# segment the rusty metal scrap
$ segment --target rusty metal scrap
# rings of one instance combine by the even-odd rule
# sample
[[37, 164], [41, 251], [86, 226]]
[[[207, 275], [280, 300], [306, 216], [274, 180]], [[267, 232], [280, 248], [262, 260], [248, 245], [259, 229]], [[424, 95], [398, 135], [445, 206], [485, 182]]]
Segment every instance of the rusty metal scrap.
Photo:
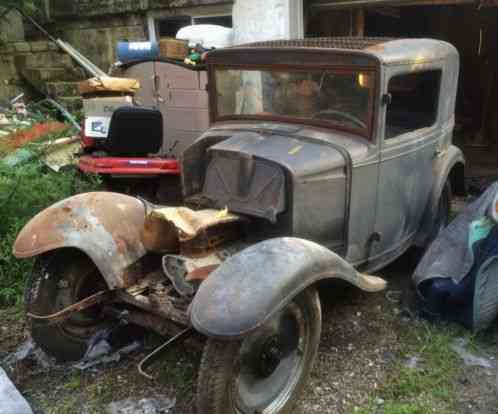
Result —
[[56, 324], [61, 323], [70, 318], [75, 313], [80, 312], [96, 305], [112, 301], [115, 297], [116, 291], [109, 290], [105, 290], [96, 293], [53, 314], [47, 315], [38, 315], [28, 312], [27, 316], [33, 319], [46, 321], [50, 324]]
[[189, 282], [196, 281], [203, 281], [207, 279], [211, 273], [219, 267], [219, 265], [215, 264], [213, 265], [209, 265], [197, 268], [188, 273], [185, 277], [185, 280]]
[[180, 301], [176, 301], [168, 294], [173, 291], [172, 285], [169, 290], [165, 290], [157, 293], [148, 295], [140, 294], [133, 296], [124, 291], [119, 291], [117, 295], [119, 300], [164, 318], [167, 318], [182, 325], [187, 326], [190, 324], [189, 319], [187, 315], [187, 311], [189, 303], [183, 303]]
[[211, 271], [220, 265], [222, 261], [216, 254], [211, 254], [207, 256], [199, 258], [192, 258], [175, 255], [165, 255], [162, 260], [162, 264], [163, 272], [173, 285], [177, 293], [185, 297], [191, 297], [195, 292], [195, 286], [189, 282], [196, 280], [205, 280]]
[[[148, 251], [159, 253], [174, 253], [179, 251], [181, 243], [192, 241], [209, 230], [220, 226], [241, 221], [242, 217], [231, 213], [226, 210], [220, 210], [210, 209], [195, 211], [185, 207], [166, 207], [154, 209], [147, 215], [142, 233], [142, 242]], [[210, 238], [210, 244], [218, 245], [218, 243]], [[218, 239], [221, 235], [216, 235]]]
[[136, 282], [136, 274], [129, 271], [137, 261], [144, 256], [146, 252], [140, 240], [140, 233], [144, 224], [145, 210], [142, 203], [135, 198], [121, 194], [106, 192], [92, 192], [71, 197], [55, 204], [33, 218], [23, 229], [19, 234], [13, 248], [13, 254], [19, 258], [26, 258], [36, 256], [45, 252], [61, 248], [73, 247], [81, 250], [89, 256], [95, 264], [111, 289], [128, 287]]

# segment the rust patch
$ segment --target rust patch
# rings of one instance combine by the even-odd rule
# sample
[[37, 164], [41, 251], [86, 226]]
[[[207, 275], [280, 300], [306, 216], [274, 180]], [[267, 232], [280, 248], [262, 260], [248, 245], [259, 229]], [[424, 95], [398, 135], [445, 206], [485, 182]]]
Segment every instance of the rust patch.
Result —
[[190, 254], [201, 253], [211, 250], [223, 243], [240, 237], [240, 224], [243, 218], [224, 210], [209, 209], [196, 211], [184, 207], [155, 209], [147, 216], [141, 236], [142, 242], [146, 250], [157, 253], [175, 253], [179, 251]]
[[96, 192], [77, 195], [57, 203], [37, 215], [21, 230], [13, 247], [13, 254], [19, 258], [24, 258], [36, 256], [45, 252], [64, 247], [70, 247], [79, 249], [89, 256], [96, 265], [111, 289], [129, 286], [129, 283], [123, 283], [123, 272], [131, 265], [144, 256], [145, 250], [140, 238], [140, 233], [144, 225], [145, 211], [143, 204], [135, 198], [121, 194], [104, 192]]
[[207, 279], [211, 273], [219, 267], [219, 265], [210, 265], [202, 267], [201, 267], [194, 270], [187, 274], [185, 278], [187, 282], [196, 281], [203, 281]]

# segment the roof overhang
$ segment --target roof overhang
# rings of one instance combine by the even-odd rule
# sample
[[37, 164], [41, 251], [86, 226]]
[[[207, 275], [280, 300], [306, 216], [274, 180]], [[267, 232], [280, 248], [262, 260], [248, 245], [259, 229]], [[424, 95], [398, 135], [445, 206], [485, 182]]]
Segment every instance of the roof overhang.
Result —
[[313, 10], [319, 10], [353, 8], [371, 8], [375, 7], [402, 6], [418, 6], [441, 5], [453, 5], [476, 4], [476, 6], [489, 7], [498, 6], [498, 0], [311, 0], [310, 5]]

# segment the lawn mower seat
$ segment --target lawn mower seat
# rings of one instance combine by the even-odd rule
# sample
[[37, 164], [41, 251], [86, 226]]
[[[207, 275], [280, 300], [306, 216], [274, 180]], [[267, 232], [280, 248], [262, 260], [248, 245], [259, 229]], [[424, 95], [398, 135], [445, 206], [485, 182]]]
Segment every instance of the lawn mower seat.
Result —
[[110, 124], [108, 137], [106, 141], [106, 150], [113, 156], [142, 156], [159, 152], [161, 148], [163, 139], [163, 120], [161, 112], [155, 109], [150, 109], [134, 107], [120, 107], [113, 113]]

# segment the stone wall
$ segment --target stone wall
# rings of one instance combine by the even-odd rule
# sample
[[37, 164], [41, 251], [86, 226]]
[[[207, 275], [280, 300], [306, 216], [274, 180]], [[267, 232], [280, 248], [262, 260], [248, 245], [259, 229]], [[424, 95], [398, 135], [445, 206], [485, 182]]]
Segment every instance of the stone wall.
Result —
[[[209, 14], [209, 9], [204, 10], [203, 7], [216, 9], [220, 5], [232, 4], [230, 0], [46, 0], [49, 22], [44, 24], [50, 33], [68, 42], [103, 70], [107, 71], [112, 63], [116, 61], [116, 45], [119, 40], [141, 41], [147, 39], [147, 17], [151, 12], [158, 16], [166, 16], [170, 14], [190, 12], [192, 8], [198, 8]], [[87, 77], [68, 55], [44, 48], [52, 48], [45, 38], [32, 28], [27, 32], [29, 39], [34, 41], [26, 42], [24, 26], [20, 17], [16, 12], [11, 12], [1, 24], [0, 39], [0, 100], [5, 100], [24, 90], [23, 78], [29, 77], [29, 81], [35, 84], [37, 88], [43, 85], [44, 81], [49, 84], [48, 88], [43, 88], [44, 92], [55, 89], [50, 86], [54, 81], [61, 85]]]
[[116, 62], [116, 48], [117, 42], [121, 40], [138, 41], [147, 40], [147, 35], [146, 22], [144, 16], [130, 13], [125, 15], [107, 16], [104, 18], [82, 18], [77, 20], [59, 21], [52, 26], [57, 32], [57, 36], [70, 44], [104, 71], [107, 71], [112, 63]]
[[[70, 56], [61, 51], [54, 43], [47, 41], [35, 41], [31, 42], [19, 41], [0, 44], [0, 100], [6, 100], [22, 92], [27, 92], [28, 98], [33, 87], [37, 92], [64, 99], [70, 97], [73, 101], [77, 101], [77, 91], [73, 83], [86, 77], [84, 71], [75, 65]], [[26, 87], [26, 80], [32, 88]], [[68, 102], [70, 107], [75, 102]], [[67, 86], [73, 87], [70, 91]]]
[[229, 4], [233, 1], [221, 0], [70, 0], [49, 0], [49, 18], [54, 23], [49, 27], [54, 32], [56, 31], [59, 37], [68, 42], [103, 70], [106, 71], [112, 63], [116, 61], [116, 45], [119, 40], [139, 41], [148, 39], [147, 22], [147, 13], [153, 12], [161, 14], [164, 10], [165, 14], [178, 12], [183, 13], [188, 8], [201, 8], [221, 4]]
[[6, 15], [1, 22], [0, 39], [0, 100], [4, 100], [14, 96], [22, 91], [22, 83], [19, 75], [16, 69], [14, 61], [14, 56], [16, 51], [15, 42], [20, 42], [24, 40], [24, 28], [21, 17], [15, 12], [11, 12]]
[[233, 1], [227, 0], [70, 0], [49, 0], [50, 18], [58, 20], [64, 18], [110, 15], [129, 13], [141, 13], [155, 9], [168, 9], [194, 7], [198, 6], [220, 4], [233, 3]]

